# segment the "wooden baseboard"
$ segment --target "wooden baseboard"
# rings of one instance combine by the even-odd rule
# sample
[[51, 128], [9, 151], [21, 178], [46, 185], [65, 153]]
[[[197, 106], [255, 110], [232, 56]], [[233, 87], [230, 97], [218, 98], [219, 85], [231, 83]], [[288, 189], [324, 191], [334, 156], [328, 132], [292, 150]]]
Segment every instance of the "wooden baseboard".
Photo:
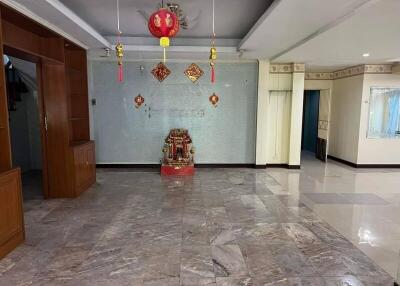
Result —
[[[96, 164], [97, 168], [118, 168], [125, 169], [144, 168], [159, 169], [161, 166], [161, 164]], [[255, 168], [255, 164], [232, 164], [226, 163], [228, 164], [195, 164], [196, 169], [197, 168]]]
[[255, 165], [255, 169], [260, 169], [275, 168], [292, 169], [301, 169], [301, 166], [299, 165], [280, 164], [279, 164], [268, 164], [264, 165]]
[[[296, 169], [301, 169], [300, 165], [277, 164], [258, 165], [245, 163], [243, 164], [239, 164], [235, 163], [231, 164], [227, 163], [219, 164], [200, 164], [195, 164], [195, 168], [249, 168], [260, 169], [273, 168]], [[96, 164], [97, 168], [123, 169], [133, 169], [142, 168], [159, 169], [161, 166], [161, 164], [105, 164]]]
[[373, 168], [371, 169], [377, 168], [375, 169], [384, 168], [390, 169], [397, 168], [395, 169], [400, 168], [400, 164], [358, 164], [330, 155], [328, 155], [328, 159], [330, 159], [336, 161], [354, 168]]
[[140, 168], [150, 168], [154, 169], [156, 168], [160, 168], [161, 164], [115, 164], [104, 163], [100, 164], [96, 164], [96, 167], [99, 168], [121, 169]]
[[255, 166], [254, 164], [250, 164], [242, 163], [244, 164], [238, 163], [240, 164], [232, 163], [234, 164], [225, 163], [223, 164], [195, 164], [195, 167], [198, 168], [255, 168]]

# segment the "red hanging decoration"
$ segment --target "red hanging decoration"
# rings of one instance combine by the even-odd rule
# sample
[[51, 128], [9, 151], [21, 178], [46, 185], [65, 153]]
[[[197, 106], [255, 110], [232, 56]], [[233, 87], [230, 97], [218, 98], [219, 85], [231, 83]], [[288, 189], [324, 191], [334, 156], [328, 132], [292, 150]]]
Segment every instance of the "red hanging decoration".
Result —
[[124, 77], [123, 76], [123, 64], [119, 65], [119, 66], [118, 81], [121, 82], [123, 82]]
[[214, 107], [217, 107], [218, 101], [219, 103], [219, 99], [218, 94], [217, 96], [214, 92], [209, 98], [209, 100]]
[[142, 94], [137, 94], [139, 95], [134, 98], [135, 106], [137, 108], [138, 108], [143, 104], [145, 100], [141, 95]]
[[155, 37], [160, 38], [160, 46], [164, 48], [164, 53], [163, 58], [165, 63], [166, 58], [165, 49], [170, 46], [170, 38], [175, 36], [178, 33], [180, 25], [177, 16], [172, 12], [165, 8], [161, 8], [156, 12], [151, 15], [149, 19], [148, 26], [150, 33]]
[[122, 62], [123, 54], [123, 44], [122, 46], [121, 42], [118, 42], [115, 48], [116, 50], [116, 54], [118, 62], [118, 81], [121, 82], [123, 81], [123, 60]]

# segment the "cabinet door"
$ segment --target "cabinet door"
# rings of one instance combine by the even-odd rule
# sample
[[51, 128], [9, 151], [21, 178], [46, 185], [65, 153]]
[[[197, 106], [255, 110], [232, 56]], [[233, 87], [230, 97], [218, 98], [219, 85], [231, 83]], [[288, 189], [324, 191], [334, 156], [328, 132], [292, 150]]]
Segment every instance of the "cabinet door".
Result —
[[95, 182], [96, 174], [96, 170], [95, 151], [95, 146], [94, 144], [90, 144], [88, 147], [87, 153], [88, 169], [88, 183], [91, 184]]
[[75, 171], [75, 188], [78, 189], [84, 184], [85, 174], [85, 155], [84, 148], [80, 147], [79, 148], [75, 148], [74, 157], [75, 165], [74, 163]]
[[20, 169], [15, 169], [8, 172], [0, 174], [0, 258], [1, 258], [14, 249], [17, 245], [23, 241], [24, 237], [23, 210], [22, 212], [22, 200], [20, 176]]

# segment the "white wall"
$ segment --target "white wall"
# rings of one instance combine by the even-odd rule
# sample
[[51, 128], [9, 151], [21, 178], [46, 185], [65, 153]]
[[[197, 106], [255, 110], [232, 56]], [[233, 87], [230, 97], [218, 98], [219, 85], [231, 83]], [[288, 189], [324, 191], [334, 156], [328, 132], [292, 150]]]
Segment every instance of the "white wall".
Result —
[[269, 90], [268, 85], [270, 80], [269, 73], [270, 65], [269, 61], [264, 60], [260, 60], [258, 67], [258, 83], [257, 106], [257, 115], [256, 132], [257, 136], [256, 141], [256, 165], [266, 165], [268, 161], [268, 156], [267, 141], [269, 137], [268, 134], [268, 124], [267, 118], [268, 114], [269, 94]]
[[369, 117], [369, 107], [370, 91], [371, 87], [395, 87], [400, 88], [400, 74], [366, 74], [364, 77], [364, 83], [362, 93], [362, 98], [359, 135], [358, 150], [358, 157], [357, 164], [400, 164], [400, 139], [391, 139], [387, 138], [383, 139], [371, 139], [367, 138], [367, 134]]
[[361, 105], [363, 89], [363, 75], [356, 76], [339, 79], [333, 81], [332, 94], [331, 115], [329, 143], [329, 155], [351, 162], [357, 163], [358, 159], [358, 148], [360, 129], [360, 125]]

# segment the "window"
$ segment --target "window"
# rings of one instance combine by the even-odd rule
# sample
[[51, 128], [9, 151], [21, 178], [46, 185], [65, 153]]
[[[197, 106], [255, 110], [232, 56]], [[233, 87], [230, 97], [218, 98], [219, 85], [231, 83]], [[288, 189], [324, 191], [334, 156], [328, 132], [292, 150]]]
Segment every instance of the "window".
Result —
[[400, 88], [371, 88], [370, 105], [369, 123], [368, 130], [368, 138], [400, 138]]

